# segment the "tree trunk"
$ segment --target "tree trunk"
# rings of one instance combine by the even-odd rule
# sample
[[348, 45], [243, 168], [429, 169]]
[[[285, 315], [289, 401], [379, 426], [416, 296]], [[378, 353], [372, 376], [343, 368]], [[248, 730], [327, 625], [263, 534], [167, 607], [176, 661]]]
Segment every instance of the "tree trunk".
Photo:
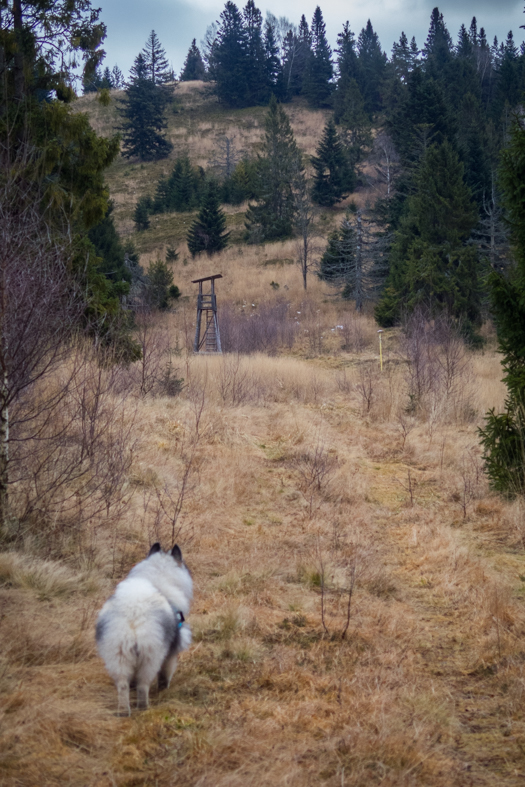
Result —
[[[5, 52], [5, 48], [0, 42], [0, 73], [2, 81], [4, 86], [0, 85], [0, 118], [5, 114], [7, 107], [7, 97], [5, 87], [5, 75], [6, 63]], [[2, 11], [0, 7], [0, 31], [2, 28]]]
[[355, 305], [356, 311], [361, 312], [363, 305], [363, 232], [361, 211], [357, 211], [357, 238], [355, 260]]
[[17, 44], [13, 59], [14, 65], [14, 97], [16, 102], [22, 102], [24, 95], [24, 68], [23, 45], [23, 33], [22, 10], [21, 0], [13, 0], [13, 19], [16, 42]]
[[8, 497], [9, 443], [9, 425], [7, 355], [6, 338], [4, 332], [5, 308], [5, 292], [3, 271], [0, 271], [0, 533], [6, 529], [8, 518]]
[[7, 375], [5, 375], [2, 384], [0, 392], [0, 534], [6, 530], [8, 519], [8, 479], [9, 457], [9, 411], [6, 403], [7, 385]]

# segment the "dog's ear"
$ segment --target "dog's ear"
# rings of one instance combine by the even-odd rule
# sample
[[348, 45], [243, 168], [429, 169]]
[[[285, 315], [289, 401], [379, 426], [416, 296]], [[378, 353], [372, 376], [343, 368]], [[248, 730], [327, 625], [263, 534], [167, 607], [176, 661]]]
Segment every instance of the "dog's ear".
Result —
[[161, 546], [159, 542], [156, 542], [156, 543], [152, 545], [150, 549], [147, 557], [148, 557], [161, 551]]
[[171, 550], [171, 554], [174, 559], [179, 562], [182, 562], [182, 554], [180, 549], [178, 545], [176, 543]]

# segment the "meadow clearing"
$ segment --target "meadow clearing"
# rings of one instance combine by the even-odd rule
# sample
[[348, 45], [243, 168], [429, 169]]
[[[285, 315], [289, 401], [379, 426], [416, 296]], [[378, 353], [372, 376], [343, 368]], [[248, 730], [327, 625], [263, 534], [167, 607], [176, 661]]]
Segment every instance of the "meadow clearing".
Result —
[[[117, 484], [104, 492], [105, 507], [78, 499], [67, 517], [27, 518], [0, 554], [0, 786], [9, 787], [40, 785], [254, 787], [268, 785], [349, 787], [426, 785], [430, 787], [519, 785], [525, 777], [524, 667], [525, 509], [522, 500], [507, 501], [491, 493], [484, 474], [477, 431], [488, 408], [502, 409], [505, 393], [493, 332], [485, 326], [485, 349], [472, 353], [446, 331], [392, 329], [383, 333], [384, 365], [379, 365], [377, 327], [369, 313], [360, 316], [313, 275], [304, 293], [292, 241], [260, 247], [232, 246], [213, 258], [187, 259], [183, 246], [173, 274], [184, 295], [173, 310], [138, 326], [145, 351], [143, 361], [118, 372], [89, 360], [83, 388], [89, 408], [90, 381], [102, 376], [106, 413], [114, 413], [123, 439], [112, 444], [128, 456]], [[189, 620], [195, 640], [183, 655], [169, 691], [152, 695], [150, 710], [117, 718], [116, 691], [95, 651], [94, 628], [97, 612], [114, 587], [157, 539], [167, 548], [177, 541], [193, 574], [195, 597]], [[221, 356], [193, 356], [195, 305], [192, 278], [222, 272], [217, 288], [221, 329], [233, 349]], [[128, 233], [130, 191], [122, 185], [124, 177], [147, 177], [139, 165], [118, 161], [108, 175], [120, 230]], [[142, 264], [162, 254], [171, 237], [153, 234], [142, 243]], [[97, 106], [93, 125], [102, 131], [106, 108]]]

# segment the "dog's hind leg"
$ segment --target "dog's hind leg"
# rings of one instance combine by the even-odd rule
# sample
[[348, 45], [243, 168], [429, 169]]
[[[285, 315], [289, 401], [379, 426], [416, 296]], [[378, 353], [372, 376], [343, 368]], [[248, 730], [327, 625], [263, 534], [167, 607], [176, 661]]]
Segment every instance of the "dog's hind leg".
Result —
[[137, 686], [137, 705], [138, 709], [147, 709], [149, 704], [149, 685], [144, 683], [140, 684], [140, 682]]
[[131, 711], [130, 709], [129, 694], [129, 681], [123, 678], [118, 680], [117, 684], [118, 700], [118, 715], [123, 716], [130, 715]]
[[177, 663], [177, 653], [175, 653], [167, 656], [158, 674], [158, 687], [160, 691], [169, 687], [171, 679], [176, 669]]

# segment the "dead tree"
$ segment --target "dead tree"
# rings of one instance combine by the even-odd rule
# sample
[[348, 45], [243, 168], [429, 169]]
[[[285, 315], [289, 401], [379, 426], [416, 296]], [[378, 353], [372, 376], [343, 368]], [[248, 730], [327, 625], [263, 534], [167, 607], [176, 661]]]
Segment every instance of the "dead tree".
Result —
[[386, 187], [386, 196], [388, 200], [393, 195], [394, 187], [394, 180], [399, 170], [399, 156], [392, 140], [389, 135], [382, 131], [374, 138], [374, 145], [372, 155], [377, 180]]
[[317, 233], [315, 229], [315, 209], [310, 199], [310, 189], [306, 179], [303, 174], [299, 173], [296, 184], [295, 193], [295, 201], [296, 213], [295, 224], [297, 233], [296, 246], [296, 259], [301, 271], [304, 289], [307, 290], [307, 279], [309, 271], [318, 266], [319, 242]]
[[209, 160], [208, 165], [218, 174], [221, 179], [228, 179], [232, 175], [237, 164], [241, 160], [243, 152], [238, 149], [235, 143], [236, 135], [229, 136], [225, 135], [221, 135], [215, 141], [216, 151], [214, 157]]

